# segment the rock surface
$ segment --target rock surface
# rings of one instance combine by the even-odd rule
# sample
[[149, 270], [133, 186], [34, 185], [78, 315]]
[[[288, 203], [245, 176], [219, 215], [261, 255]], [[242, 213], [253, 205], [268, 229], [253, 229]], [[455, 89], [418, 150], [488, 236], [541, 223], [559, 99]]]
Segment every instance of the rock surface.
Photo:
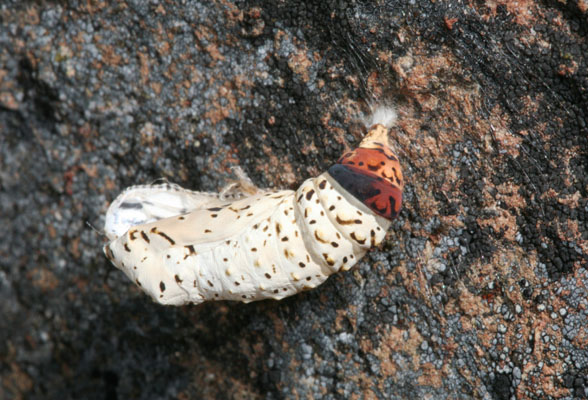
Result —
[[[571, 399], [588, 396], [588, 48], [587, 1], [386, 1], [251, 1], [30, 1], [4, 0], [0, 6], [0, 396], [5, 399], [247, 399], [268, 398], [380, 399], [399, 398]], [[279, 302], [242, 304], [222, 302], [168, 309], [154, 304], [108, 263], [101, 251], [104, 238], [86, 224], [101, 228], [107, 205], [124, 187], [163, 178], [197, 190], [218, 190], [231, 178], [230, 167], [240, 165], [259, 186], [291, 188], [334, 163], [343, 151], [359, 142], [368, 103], [395, 102], [400, 118], [393, 135], [407, 181], [405, 207], [383, 246], [370, 252], [354, 270], [331, 277], [323, 286]]]

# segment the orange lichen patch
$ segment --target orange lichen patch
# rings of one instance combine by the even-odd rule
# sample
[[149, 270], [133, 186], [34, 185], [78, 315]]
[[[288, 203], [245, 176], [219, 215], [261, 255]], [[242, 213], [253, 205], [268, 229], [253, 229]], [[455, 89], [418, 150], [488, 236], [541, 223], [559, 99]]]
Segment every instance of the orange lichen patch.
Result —
[[488, 219], [483, 219], [479, 218], [475, 221], [483, 228], [488, 226], [493, 228], [495, 232], [503, 232], [506, 239], [512, 242], [516, 240], [516, 236], [518, 231], [516, 220], [516, 216], [505, 210], [499, 208], [493, 207], [493, 211], [499, 214]]
[[458, 21], [458, 18], [450, 18], [446, 16], [445, 18], [444, 16], [444, 22], [447, 29], [451, 30], [453, 29], [453, 25]]
[[482, 302], [480, 298], [472, 293], [464, 286], [460, 285], [459, 289], [458, 302], [457, 304], [459, 308], [461, 314], [467, 315], [471, 317], [480, 316], [485, 314], [491, 311], [491, 310], [487, 305]]
[[491, 16], [496, 16], [496, 10], [499, 5], [505, 6], [508, 12], [515, 17], [516, 23], [527, 26], [531, 26], [536, 22], [534, 16], [538, 14], [537, 5], [533, 0], [519, 0], [515, 1], [503, 0], [485, 0], [485, 5], [491, 10]]
[[148, 55], [142, 52], [138, 52], [137, 54], [139, 58], [141, 80], [143, 84], [147, 83], [147, 82], [149, 78], [149, 60]]
[[202, 45], [202, 41], [212, 41], [216, 38], [216, 34], [213, 29], [205, 25], [201, 24], [194, 30], [194, 34], [197, 40], [197, 46], [199, 50], [204, 50], [204, 46]]
[[165, 9], [162, 4], [159, 4], [154, 11], [156, 12], [154, 13], [161, 15], [165, 15], [167, 14], [165, 10]]
[[85, 172], [87, 176], [94, 179], [98, 177], [98, 169], [97, 165], [90, 165], [83, 163], [81, 164], [80, 165], [80, 169]]
[[154, 130], [154, 126], [150, 122], [146, 122], [143, 126], [141, 126], [139, 130], [140, 136], [140, 141], [141, 145], [147, 146], [152, 144], [155, 138]]
[[577, 191], [570, 195], [562, 194], [557, 194], [556, 198], [559, 203], [567, 206], [571, 208], [578, 208], [579, 206], [579, 202], [582, 198], [582, 197], [579, 191]]
[[38, 25], [40, 21], [39, 13], [39, 9], [38, 9], [34, 7], [27, 7], [24, 13], [24, 22], [28, 25]]
[[[231, 115], [231, 112], [236, 112], [236, 95], [234, 92], [235, 84], [231, 81], [226, 81], [219, 89], [216, 97], [210, 101], [211, 105], [203, 117], [209, 120], [214, 125]], [[220, 98], [226, 99], [226, 105], [221, 105]]]
[[158, 82], [151, 82], [150, 85], [151, 89], [153, 90], [156, 95], [160, 95], [161, 93], [162, 88], [162, 84]]
[[425, 363], [420, 366], [421, 376], [419, 376], [417, 380], [420, 385], [424, 385], [431, 386], [437, 388], [441, 388], [443, 385], [443, 377], [448, 376], [449, 370], [448, 364], [444, 364], [443, 370], [437, 369], [434, 364], [430, 363]]
[[493, 137], [498, 144], [499, 148], [498, 150], [507, 150], [508, 154], [515, 158], [519, 156], [519, 147], [523, 140], [522, 136], [515, 135], [511, 132], [504, 126], [493, 126]]
[[415, 192], [418, 197], [420, 211], [423, 218], [431, 218], [438, 214], [438, 209], [439, 203], [434, 197], [432, 191], [426, 189], [422, 186], [418, 185], [420, 186], [414, 187]]
[[455, 57], [448, 53], [432, 57], [420, 53], [420, 48], [416, 47], [411, 54], [394, 60], [392, 67], [400, 79], [400, 83], [402, 90], [405, 94], [418, 100], [421, 105], [426, 109], [423, 111], [430, 111], [438, 107], [438, 98], [432, 94], [431, 90], [440, 86], [440, 79], [445, 73], [457, 67]]
[[342, 331], [347, 330], [349, 325], [355, 332], [357, 325], [357, 318], [356, 320], [357, 312], [357, 306], [351, 305], [343, 309], [339, 309], [336, 311], [335, 326], [338, 331]]
[[[257, 166], [257, 170], [263, 172], [266, 177], [277, 177], [274, 180], [277, 185], [284, 187], [289, 187], [299, 181], [298, 180], [297, 176], [294, 172], [291, 163], [285, 163], [276, 156], [274, 151], [268, 146], [262, 146], [264, 154], [266, 154], [269, 162]], [[280, 170], [279, 176], [276, 176], [275, 171]]]
[[[11, 92], [0, 92], [0, 104], [4, 107], [10, 110], [16, 110], [19, 108], [19, 104], [16, 100]], [[2, 83], [0, 79], [0, 84]]]
[[307, 56], [307, 50], [304, 48], [297, 48], [296, 52], [292, 53], [288, 59], [288, 65], [291, 70], [297, 75], [299, 75], [304, 82], [308, 82], [310, 78], [308, 69], [313, 64]]
[[33, 286], [40, 289], [44, 292], [48, 292], [56, 289], [59, 283], [58, 279], [56, 277], [51, 270], [43, 267], [38, 267], [28, 272], [27, 273], [27, 278], [32, 281]]
[[214, 65], [216, 61], [224, 61], [225, 59], [224, 55], [222, 55], [218, 47], [215, 43], [211, 43], [205, 47], [205, 51], [210, 55], [214, 62], [211, 64]]
[[116, 51], [114, 47], [107, 44], [101, 43], [101, 39], [100, 35], [95, 35], [94, 40], [96, 47], [101, 51], [102, 61], [111, 66], [120, 66], [122, 63], [122, 58]]
[[80, 242], [80, 237], [75, 237], [70, 240], [69, 249], [69, 250], [71, 254], [75, 259], [79, 259], [81, 257], [81, 253], [79, 248]]
[[[2, 389], [0, 389], [1, 394], [5, 389], [7, 393], [16, 393], [21, 394], [14, 399], [22, 399], [27, 397], [25, 394], [33, 389], [33, 381], [27, 373], [21, 369], [19, 365], [15, 362], [10, 362], [10, 370], [2, 374]], [[13, 354], [14, 350], [11, 351]]]
[[510, 182], [506, 182], [495, 187], [498, 191], [497, 200], [503, 201], [509, 208], [518, 209], [523, 208], [527, 206], [525, 198], [519, 194], [519, 186], [514, 184]]

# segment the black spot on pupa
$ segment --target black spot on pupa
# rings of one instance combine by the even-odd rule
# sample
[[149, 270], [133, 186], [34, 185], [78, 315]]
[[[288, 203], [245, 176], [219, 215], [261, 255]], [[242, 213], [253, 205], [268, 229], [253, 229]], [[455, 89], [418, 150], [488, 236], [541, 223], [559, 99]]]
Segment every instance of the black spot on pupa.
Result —
[[265, 273], [265, 277], [268, 279], [271, 279], [271, 275], [269, 273]]
[[163, 232], [158, 231], [157, 234], [161, 236], [165, 239], [170, 242], [171, 245], [174, 245], [175, 243], [175, 241]]
[[302, 268], [305, 268], [306, 265], [302, 262], [299, 262], [299, 266]]
[[356, 237], [355, 232], [352, 232], [350, 235], [352, 239], [353, 239], [360, 244], [365, 244], [366, 240], [364, 239], [360, 240]]
[[306, 194], [306, 198], [307, 200], [311, 200], [312, 197], [314, 193], [314, 190], [313, 189], [309, 190]]
[[362, 224], [362, 221], [360, 219], [350, 220], [345, 220], [341, 218], [337, 215], [336, 218], [336, 222], [341, 225], [361, 224]]
[[148, 243], [150, 243], [150, 240], [147, 235], [144, 231], [141, 231], [141, 235], [143, 239], [144, 240]]
[[290, 239], [286, 236], [280, 239], [282, 240], [280, 241], [285, 242], [289, 240]]
[[339, 245], [337, 242], [331, 242], [331, 245], [336, 248], [340, 246]]
[[321, 189], [325, 189], [327, 181], [325, 180], [321, 181], [319, 184], [319, 188]]
[[184, 281], [181, 279], [180, 279], [179, 275], [176, 274], [175, 277], [175, 281], [179, 284], [180, 284]]
[[136, 203], [124, 202], [120, 204], [119, 208], [124, 209], [142, 209], [143, 207], [141, 203]]
[[217, 212], [222, 210], [222, 208], [220, 207], [216, 207], [212, 208], [209, 208], [206, 210], [210, 211]]
[[135, 240], [136, 238], [135, 234], [137, 233], [137, 230], [132, 230], [130, 231], [129, 232], [129, 236], [130, 240]]
[[104, 245], [104, 254], [106, 254], [106, 259], [107, 257], [110, 261], [114, 261], [114, 255], [112, 252], [112, 248], [111, 250], [110, 245], [106, 245], [105, 247]]
[[206, 229], [205, 228], [204, 233], [210, 233], [213, 232], [209, 229]]
[[131, 251], [127, 243], [124, 244], [124, 248], [127, 252], [131, 252]]
[[329, 266], [333, 266], [335, 263], [330, 257], [327, 253], [323, 253], [323, 258], [324, 256], [325, 260]]
[[166, 287], [164, 282], [162, 281], [160, 281], [159, 288], [160, 286], [160, 291], [163, 292], [166, 290]]
[[317, 240], [322, 243], [328, 243], [327, 241], [323, 239], [318, 235], [318, 231], [315, 231], [314, 235]]
[[219, 214], [214, 214], [214, 213], [210, 215], [212, 218], [216, 218], [218, 215]]
[[207, 282], [210, 287], [214, 287], [213, 283], [209, 280], [207, 280]]

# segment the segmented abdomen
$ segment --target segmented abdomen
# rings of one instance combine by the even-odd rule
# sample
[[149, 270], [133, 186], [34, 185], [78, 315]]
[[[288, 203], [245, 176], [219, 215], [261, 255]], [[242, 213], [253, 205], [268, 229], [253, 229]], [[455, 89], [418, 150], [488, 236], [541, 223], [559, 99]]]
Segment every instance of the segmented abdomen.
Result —
[[[246, 302], [268, 298], [279, 299], [319, 285], [332, 273], [351, 268], [364, 254], [370, 246], [377, 245], [384, 237], [390, 222], [371, 213], [368, 208], [340, 187], [328, 174], [324, 173], [318, 177], [306, 180], [297, 191], [268, 192], [225, 205], [147, 224], [134, 229], [111, 243], [106, 252], [114, 263], [158, 302], [166, 304], [180, 304], [217, 299], [238, 300]], [[210, 236], [209, 241], [189, 242], [190, 230], [203, 229], [202, 237]], [[225, 235], [217, 241], [215, 229], [226, 233], [232, 226], [236, 229], [234, 235]], [[185, 224], [184, 235], [178, 224]]]

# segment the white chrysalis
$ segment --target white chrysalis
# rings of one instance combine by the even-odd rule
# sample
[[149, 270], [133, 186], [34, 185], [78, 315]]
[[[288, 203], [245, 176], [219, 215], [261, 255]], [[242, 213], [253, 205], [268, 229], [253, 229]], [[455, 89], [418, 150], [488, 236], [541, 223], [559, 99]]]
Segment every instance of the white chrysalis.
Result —
[[332, 273], [351, 268], [369, 248], [382, 242], [391, 221], [400, 209], [403, 181], [398, 161], [388, 147], [387, 134], [393, 111], [381, 110], [374, 114], [372, 128], [358, 149], [346, 154], [327, 172], [303, 182], [297, 191], [273, 191], [256, 189], [242, 176], [240, 185], [218, 194], [189, 191], [171, 184], [132, 187], [124, 191], [110, 206], [106, 216], [105, 231], [110, 241], [104, 248], [106, 256], [134, 282], [159, 303], [177, 305], [222, 299], [248, 302], [267, 298], [280, 299], [319, 285]]

